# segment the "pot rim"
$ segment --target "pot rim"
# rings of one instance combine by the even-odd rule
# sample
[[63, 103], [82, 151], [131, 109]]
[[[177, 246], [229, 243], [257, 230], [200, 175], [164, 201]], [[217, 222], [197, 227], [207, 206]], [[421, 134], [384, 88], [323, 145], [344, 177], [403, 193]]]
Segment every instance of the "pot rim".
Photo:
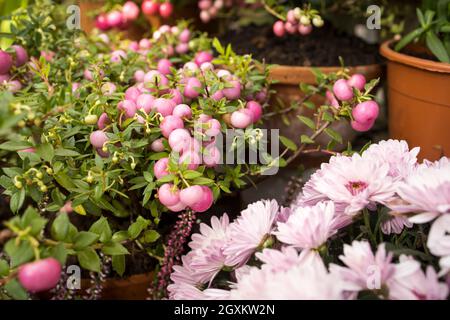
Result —
[[450, 64], [414, 57], [409, 55], [392, 50], [390, 46], [396, 41], [392, 39], [381, 44], [380, 50], [380, 54], [389, 60], [395, 62], [403, 64], [414, 68], [423, 69], [434, 72], [446, 73], [450, 73]]
[[[341, 70], [343, 68], [340, 66], [296, 66], [277, 64], [272, 64], [270, 68], [270, 71], [278, 69], [285, 69], [290, 71], [291, 72], [310, 72], [312, 68], [313, 69], [318, 69], [322, 71], [323, 72], [333, 72]], [[365, 68], [379, 68], [384, 64], [381, 62], [377, 64], [364, 64], [352, 66], [345, 66], [345, 68], [347, 68], [351, 70]]]

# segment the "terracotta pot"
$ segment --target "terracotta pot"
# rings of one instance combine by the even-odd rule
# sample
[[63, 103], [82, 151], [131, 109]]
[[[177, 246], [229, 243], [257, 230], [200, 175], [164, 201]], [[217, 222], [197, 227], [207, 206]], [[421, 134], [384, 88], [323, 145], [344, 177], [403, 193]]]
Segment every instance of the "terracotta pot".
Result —
[[[277, 100], [281, 100], [287, 108], [294, 102], [301, 100], [305, 95], [299, 88], [300, 83], [316, 85], [315, 77], [310, 67], [290, 66], [282, 66], [273, 67], [270, 71], [269, 79], [278, 81], [272, 87], [277, 93], [271, 97], [271, 105], [278, 105]], [[300, 135], [305, 134], [310, 135], [312, 131], [297, 119], [297, 115], [313, 116], [314, 110], [306, 108], [300, 108], [286, 115], [290, 122], [290, 125], [286, 125], [281, 118], [277, 116], [266, 121], [268, 128], [280, 128], [280, 134], [289, 138], [300, 145]], [[382, 69], [381, 65], [368, 65], [364, 66], [349, 67], [350, 74], [359, 73], [364, 74], [369, 81], [382, 75]], [[356, 136], [356, 132], [353, 130], [348, 122], [340, 122], [332, 125], [332, 128], [340, 133], [343, 138], [344, 144], [336, 148], [344, 149], [347, 145], [347, 141], [352, 141]], [[317, 107], [325, 102], [325, 98], [319, 95], [315, 95], [310, 99]], [[318, 69], [325, 73], [330, 73], [339, 71], [341, 67], [319, 67]], [[331, 139], [323, 133], [317, 140], [322, 145], [326, 146]]]
[[80, 0], [82, 1], [78, 1], [78, 5], [80, 8], [80, 17], [81, 27], [84, 32], [89, 33], [95, 28], [95, 19], [92, 15], [92, 13], [99, 9], [104, 5], [104, 1], [88, 1]]
[[442, 63], [419, 58], [396, 52], [390, 48], [393, 41], [388, 41], [381, 45], [380, 53], [388, 59], [387, 70], [388, 83], [389, 127], [391, 137], [408, 141], [410, 147], [421, 146], [420, 158], [435, 160], [443, 155], [450, 156], [450, 64]]
[[[110, 278], [106, 280], [103, 286], [102, 296], [101, 300], [146, 300], [149, 296], [148, 289], [153, 278], [153, 273], [148, 273], [146, 274], [139, 274], [133, 275], [129, 277], [121, 279]], [[88, 279], [82, 279], [82, 289], [88, 288], [90, 284]]]

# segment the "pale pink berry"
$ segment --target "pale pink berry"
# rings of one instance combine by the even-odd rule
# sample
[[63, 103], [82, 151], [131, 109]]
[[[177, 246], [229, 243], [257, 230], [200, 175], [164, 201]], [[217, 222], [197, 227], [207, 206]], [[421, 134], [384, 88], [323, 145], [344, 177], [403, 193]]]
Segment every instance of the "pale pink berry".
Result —
[[206, 147], [203, 152], [203, 164], [204, 164], [208, 167], [214, 167], [218, 164], [220, 163], [221, 155], [221, 153], [219, 149], [215, 146], [213, 145], [209, 145], [211, 146]]
[[213, 59], [213, 55], [209, 52], [205, 51], [201, 51], [197, 53], [194, 59], [194, 60], [197, 65], [197, 66], [201, 66], [202, 64], [206, 62], [211, 62]]
[[206, 186], [200, 186], [203, 190], [203, 196], [201, 200], [191, 207], [191, 209], [197, 212], [202, 212], [206, 211], [212, 206], [213, 202], [213, 194], [210, 188]]
[[224, 95], [222, 90], [219, 90], [217, 91], [213, 94], [211, 96], [212, 99], [216, 101], [220, 101], [223, 97], [224, 99]]
[[160, 59], [158, 62], [157, 67], [158, 71], [162, 74], [166, 75], [171, 73], [171, 72], [170, 68], [172, 67], [172, 63], [170, 60], [166, 59]]
[[160, 137], [160, 139], [157, 139], [152, 142], [151, 146], [150, 146], [152, 151], [157, 152], [161, 152], [165, 150], [164, 143], [163, 145], [163, 141]]
[[163, 121], [161, 122], [160, 127], [162, 133], [164, 137], [168, 138], [173, 131], [177, 129], [181, 129], [184, 128], [184, 124], [181, 118], [171, 115], [167, 115], [169, 116], [164, 117]]
[[176, 104], [174, 105], [178, 105], [183, 103], [183, 98], [181, 92], [177, 89], [171, 89], [169, 90], [170, 100], [171, 100]]
[[194, 185], [189, 187], [188, 187], [180, 191], [180, 199], [182, 203], [183, 203], [187, 206], [191, 207], [195, 205], [200, 202], [203, 198], [203, 189], [198, 185]]
[[161, 203], [166, 206], [172, 206], [178, 203], [179, 203], [180, 199], [179, 195], [180, 191], [172, 184], [168, 183], [164, 183], [158, 190], [158, 197]]
[[127, 54], [122, 50], [116, 50], [111, 53], [111, 57], [110, 61], [115, 63], [121, 61], [121, 60], [126, 58], [127, 56]]
[[372, 101], [367, 101], [360, 103], [352, 110], [352, 114], [355, 121], [360, 123], [362, 124], [374, 122], [377, 118], [379, 114], [379, 107], [377, 103], [375, 101], [371, 100]]
[[274, 34], [278, 37], [283, 37], [285, 34], [284, 22], [280, 20], [279, 20], [275, 22], [273, 26], [273, 30]]
[[348, 85], [357, 89], [360, 91], [364, 90], [365, 85], [366, 83], [366, 79], [364, 75], [360, 74], [355, 74], [351, 76], [349, 80], [347, 80]]
[[247, 112], [244, 112], [246, 111], [242, 109], [236, 111], [231, 114], [231, 124], [233, 127], [243, 129], [248, 127], [252, 122], [252, 114]]
[[167, 157], [159, 159], [159, 160], [155, 163], [153, 171], [156, 178], [159, 179], [169, 174], [168, 170], [168, 166], [169, 160]]
[[351, 125], [354, 130], [360, 132], [365, 132], [369, 130], [373, 127], [374, 122], [370, 122], [362, 123], [352, 120], [354, 121], [351, 121]]
[[229, 71], [225, 69], [218, 69], [217, 72], [217, 76], [220, 78], [226, 78], [231, 76], [231, 75], [230, 71]]
[[108, 141], [108, 137], [107, 137], [106, 133], [100, 130], [96, 130], [98, 131], [93, 131], [90, 136], [90, 141], [92, 145], [96, 148], [102, 148], [104, 144]]
[[186, 205], [181, 201], [178, 202], [178, 203], [172, 206], [167, 206], [168, 209], [173, 212], [178, 212], [182, 211], [186, 209]]
[[288, 21], [289, 22], [285, 22], [284, 27], [286, 31], [290, 34], [295, 34], [299, 30], [299, 26], [296, 24], [294, 24]]
[[38, 292], [46, 291], [55, 287], [60, 279], [61, 273], [61, 265], [57, 259], [51, 257], [44, 259], [25, 264], [20, 267], [18, 273], [18, 279], [21, 285], [28, 291], [33, 293]]
[[141, 93], [139, 89], [136, 87], [129, 87], [125, 92], [125, 98], [126, 100], [130, 100], [134, 102], [136, 102], [138, 97], [139, 97]]
[[202, 85], [200, 81], [197, 78], [193, 77], [192, 77], [187, 80], [186, 85], [184, 89], [184, 96], [192, 99], [198, 97], [200, 93], [199, 91], [202, 89]]
[[143, 70], [136, 70], [134, 74], [134, 78], [136, 82], [142, 82], [144, 81], [145, 73]]
[[123, 5], [122, 10], [123, 17], [127, 20], [135, 20], [139, 15], [139, 7], [132, 1], [128, 1]]
[[174, 152], [178, 152], [179, 153], [189, 146], [191, 140], [191, 136], [188, 130], [184, 129], [174, 129], [169, 136], [168, 141], [169, 145]]
[[179, 38], [179, 39], [182, 43], [186, 43], [189, 42], [191, 34], [189, 29], [184, 29], [180, 34], [178, 38]]
[[187, 165], [187, 169], [192, 170], [196, 170], [201, 162], [200, 156], [199, 156], [197, 152], [193, 151], [186, 151], [188, 152], [183, 152], [179, 159], [179, 164], [182, 165]]
[[252, 122], [255, 123], [260, 120], [261, 117], [263, 112], [262, 107], [258, 102], [254, 101], [248, 101], [246, 105], [246, 107], [252, 114]]
[[151, 43], [149, 39], [144, 39], [146, 38], [139, 40], [139, 47], [142, 49], [150, 49], [151, 47]]
[[15, 51], [15, 66], [18, 67], [19, 67], [25, 64], [29, 59], [27, 51], [22, 46], [18, 45], [13, 45], [12, 47]]
[[189, 47], [188, 43], [180, 43], [176, 45], [175, 51], [179, 54], [183, 54], [188, 52], [189, 51]]
[[108, 25], [111, 27], [118, 27], [122, 24], [123, 20], [123, 18], [122, 13], [116, 10], [108, 13], [106, 18], [107, 20]]
[[203, 71], [214, 70], [214, 65], [210, 62], [205, 62], [200, 65], [200, 69]]
[[327, 90], [326, 93], [327, 102], [332, 106], [336, 108], [340, 108], [340, 107], [339, 103], [334, 95], [331, 91]]
[[183, 70], [187, 71], [191, 71], [194, 72], [200, 69], [199, 68], [194, 62], [188, 62], [184, 64], [183, 69]]
[[230, 100], [234, 100], [239, 98], [241, 94], [241, 86], [240, 82], [236, 80], [231, 80], [233, 81], [230, 81], [226, 88], [225, 87], [222, 91], [225, 97]]
[[101, 90], [103, 94], [103, 95], [107, 96], [111, 96], [114, 92], [115, 93], [117, 88], [115, 84], [110, 82], [109, 82], [102, 84]]
[[354, 96], [353, 90], [352, 89], [349, 85], [345, 79], [340, 79], [335, 82], [335, 83], [333, 87], [333, 92], [337, 99], [341, 100], [342, 101], [346, 101], [351, 100]]
[[163, 116], [165, 117], [172, 114], [175, 104], [172, 100], [164, 98], [158, 98], [154, 100], [153, 104], [153, 108], [159, 113]]
[[313, 29], [312, 25], [306, 25], [300, 24], [298, 27], [298, 32], [302, 35], [307, 35], [311, 33]]
[[128, 118], [132, 118], [136, 114], [137, 108], [136, 103], [130, 100], [122, 100], [118, 105], [119, 110], [125, 111], [124, 112], [126, 117]]
[[13, 65], [13, 60], [9, 53], [6, 52], [2, 50], [0, 50], [0, 74], [4, 74], [8, 73]]
[[102, 113], [99, 118], [97, 122], [97, 125], [100, 130], [103, 130], [110, 122], [108, 115], [106, 113]]
[[143, 93], [145, 94], [141, 94], [137, 97], [136, 104], [137, 108], [143, 110], [148, 114], [151, 112], [155, 99], [151, 94]]
[[205, 125], [206, 129], [205, 130], [205, 134], [210, 137], [214, 137], [221, 133], [221, 125], [219, 121], [215, 119], [211, 119], [207, 121]]
[[188, 105], [184, 104], [179, 104], [174, 108], [173, 113], [173, 115], [178, 117], [182, 119], [191, 119], [192, 117], [192, 111], [191, 109]]

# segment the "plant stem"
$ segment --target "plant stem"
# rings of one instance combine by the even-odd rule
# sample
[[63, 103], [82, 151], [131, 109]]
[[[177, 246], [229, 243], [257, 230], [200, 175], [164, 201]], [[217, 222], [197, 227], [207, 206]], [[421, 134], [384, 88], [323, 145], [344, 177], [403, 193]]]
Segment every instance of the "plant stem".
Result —
[[376, 246], [376, 240], [375, 236], [372, 231], [370, 223], [370, 216], [368, 211], [367, 208], [364, 208], [363, 211], [364, 223], [366, 227], [368, 234], [368, 235], [373, 246]]
[[263, 0], [262, 3], [264, 7], [265, 10], [272, 15], [279, 19], [283, 21], [286, 21], [286, 18], [282, 16], [282, 15], [278, 13], [274, 10]]

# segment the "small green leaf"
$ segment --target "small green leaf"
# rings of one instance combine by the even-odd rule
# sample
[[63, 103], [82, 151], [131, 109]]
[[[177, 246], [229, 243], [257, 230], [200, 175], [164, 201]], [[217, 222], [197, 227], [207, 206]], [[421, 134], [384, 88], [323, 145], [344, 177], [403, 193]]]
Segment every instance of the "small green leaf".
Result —
[[13, 279], [5, 284], [3, 287], [8, 295], [12, 298], [16, 300], [27, 300], [28, 298], [28, 294], [24, 288], [22, 287], [17, 279]]
[[326, 134], [334, 140], [340, 143], [343, 143], [342, 136], [337, 132], [330, 128], [326, 128], [325, 131]]
[[113, 256], [116, 255], [120, 255], [129, 254], [128, 250], [121, 244], [120, 243], [111, 241], [111, 242], [106, 243], [102, 248], [102, 252], [105, 254]]
[[55, 150], [55, 154], [56, 156], [69, 157], [75, 157], [80, 155], [80, 153], [76, 151], [67, 149], [60, 148]]
[[9, 266], [8, 262], [2, 259], [0, 261], [0, 277], [6, 277], [9, 273]]
[[301, 135], [301, 138], [300, 139], [302, 144], [314, 144], [314, 140], [312, 140], [309, 136], [305, 135]]
[[112, 232], [107, 220], [105, 217], [102, 217], [94, 223], [90, 228], [89, 231], [95, 233], [100, 236], [100, 241], [103, 243], [110, 241], [112, 236]]
[[22, 189], [12, 195], [10, 202], [10, 207], [12, 212], [17, 213], [22, 206], [24, 202], [25, 198], [26, 192], [24, 188], [22, 188]]
[[59, 261], [61, 265], [65, 265], [68, 253], [63, 243], [58, 243], [57, 245], [53, 247], [50, 251], [51, 256], [58, 260]]
[[94, 249], [88, 247], [81, 251], [77, 252], [77, 257], [80, 264], [82, 268], [92, 271], [96, 272], [100, 272], [100, 259], [98, 255]]
[[115, 272], [121, 276], [123, 276], [126, 267], [125, 260], [125, 256], [123, 255], [114, 255], [116, 256], [112, 256], [112, 265]]
[[144, 242], [148, 243], [152, 243], [156, 241], [156, 240], [160, 238], [160, 234], [157, 231], [153, 230], [148, 230], [144, 232]]
[[183, 174], [184, 178], [189, 180], [197, 178], [203, 175], [202, 173], [197, 171], [191, 170], [187, 170], [183, 172]]
[[134, 223], [129, 226], [128, 231], [129, 236], [131, 239], [135, 239], [139, 236], [142, 231], [150, 225], [150, 220], [144, 219], [143, 217], [139, 216]]
[[17, 151], [27, 149], [33, 146], [29, 142], [23, 141], [9, 141], [1, 144], [0, 145], [0, 149], [10, 151]]
[[99, 235], [95, 233], [91, 232], [81, 231], [75, 236], [74, 241], [74, 248], [75, 250], [79, 250], [89, 246], [95, 242], [99, 239]]
[[5, 253], [10, 257], [11, 263], [11, 268], [15, 268], [22, 264], [23, 264], [31, 260], [34, 256], [34, 252], [32, 247], [27, 240], [23, 240], [16, 246], [16, 239], [11, 239], [5, 244], [4, 249]]
[[279, 136], [280, 140], [284, 146], [290, 150], [295, 151], [297, 150], [297, 145], [291, 140], [283, 136]]
[[192, 180], [192, 184], [197, 185], [209, 185], [214, 183], [214, 180], [204, 177], [199, 177]]
[[307, 126], [311, 129], [314, 130], [315, 128], [315, 124], [313, 120], [307, 117], [303, 116], [298, 116], [299, 120], [301, 121]]
[[37, 145], [36, 152], [44, 161], [51, 162], [55, 154], [52, 144], [48, 143]]
[[65, 240], [68, 234], [70, 222], [67, 213], [60, 213], [57, 217], [53, 222], [51, 229], [52, 236], [55, 240], [60, 241], [61, 241]]
[[426, 33], [426, 42], [428, 47], [438, 59], [442, 62], [446, 63], [450, 63], [450, 57], [444, 45], [441, 41], [432, 30], [431, 30]]

